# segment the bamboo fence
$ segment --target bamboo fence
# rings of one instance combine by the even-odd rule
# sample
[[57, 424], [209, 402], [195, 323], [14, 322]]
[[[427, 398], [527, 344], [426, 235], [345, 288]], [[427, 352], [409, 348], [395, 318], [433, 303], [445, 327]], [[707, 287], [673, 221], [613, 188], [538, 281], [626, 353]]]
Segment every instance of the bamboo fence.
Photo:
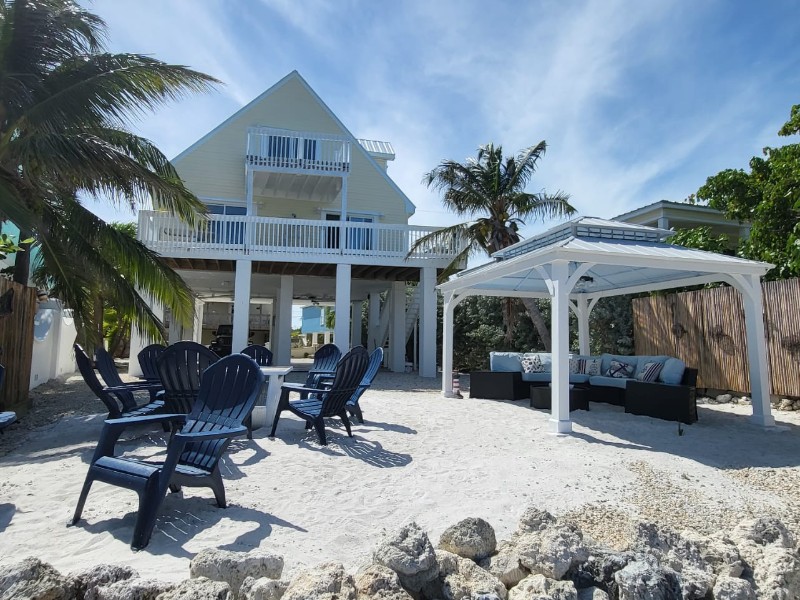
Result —
[[[698, 368], [698, 387], [749, 393], [750, 387], [744, 312], [740, 293], [732, 287], [720, 287], [689, 292], [633, 299], [634, 336], [636, 354], [676, 356], [692, 367]], [[771, 393], [779, 396], [800, 397], [800, 278], [762, 283], [764, 307], [764, 315]]]
[[13, 289], [13, 299], [10, 312], [0, 311], [0, 363], [6, 367], [4, 384], [0, 389], [0, 410], [12, 410], [20, 414], [26, 413], [30, 407], [28, 394], [30, 383], [31, 363], [32, 359], [34, 318], [37, 308], [36, 289], [14, 283], [4, 278], [0, 278], [0, 297]]

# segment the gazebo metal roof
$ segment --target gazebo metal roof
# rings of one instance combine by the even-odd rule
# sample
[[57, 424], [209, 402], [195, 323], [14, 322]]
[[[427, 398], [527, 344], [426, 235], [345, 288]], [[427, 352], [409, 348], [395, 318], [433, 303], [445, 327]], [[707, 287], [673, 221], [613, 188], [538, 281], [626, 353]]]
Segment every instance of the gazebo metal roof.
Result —
[[485, 295], [550, 297], [545, 279], [537, 268], [557, 260], [567, 260], [570, 264], [570, 275], [582, 265], [590, 265], [579, 276], [570, 295], [583, 294], [590, 298], [632, 293], [720, 281], [720, 275], [742, 274], [763, 276], [773, 265], [674, 245], [664, 241], [673, 231], [588, 217], [583, 217], [565, 223], [493, 254], [491, 262], [461, 272], [438, 287], [443, 291], [470, 289]]
[[588, 321], [589, 313], [599, 298], [724, 281], [742, 292], [745, 311], [753, 405], [753, 421], [764, 426], [773, 424], [770, 408], [760, 278], [774, 265], [670, 244], [665, 240], [675, 232], [645, 226], [582, 216], [493, 254], [490, 262], [459, 273], [438, 287], [445, 296], [443, 356], [443, 394], [452, 396], [452, 346], [453, 308], [468, 295], [552, 298], [553, 372], [553, 421], [557, 432], [571, 432], [568, 407], [568, 312], [570, 308], [578, 316], [580, 352], [589, 354]]

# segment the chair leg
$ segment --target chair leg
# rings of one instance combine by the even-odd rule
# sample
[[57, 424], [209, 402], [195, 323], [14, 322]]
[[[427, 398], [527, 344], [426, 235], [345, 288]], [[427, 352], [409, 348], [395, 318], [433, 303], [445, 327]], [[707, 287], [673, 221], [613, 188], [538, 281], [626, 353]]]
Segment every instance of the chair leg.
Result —
[[149, 543], [156, 521], [158, 510], [163, 499], [163, 494], [159, 490], [157, 486], [149, 486], [139, 493], [140, 501], [131, 544], [131, 548], [135, 550], [140, 550], [146, 547]]
[[211, 474], [209, 486], [212, 490], [215, 496], [216, 502], [219, 508], [227, 508], [224, 484], [221, 475], [218, 469], [215, 469], [213, 473]]
[[252, 440], [252, 414], [246, 418], [244, 423], [247, 428], [247, 439]]
[[343, 409], [339, 416], [342, 420], [345, 426], [348, 436], [352, 438], [351, 424], [349, 419], [347, 415], [347, 411]]
[[356, 418], [360, 424], [364, 424], [363, 414], [360, 407], [358, 403], [351, 405], [347, 406], [350, 415]]
[[182, 489], [180, 485], [172, 483], [170, 483], [169, 486], [169, 491], [172, 493], [179, 493]]
[[310, 420], [306, 420], [305, 424], [305, 428], [306, 430], [310, 430], [312, 427], [312, 423]]
[[85, 503], [92, 484], [93, 480], [88, 474], [84, 483], [74, 515], [70, 525], [74, 525], [80, 520]]
[[321, 445], [327, 445], [326, 435], [324, 423], [324, 419], [320, 416], [313, 420], [313, 424], [316, 430]]
[[269, 437], [274, 437], [275, 435], [278, 423], [282, 409], [283, 408], [279, 407], [276, 412]]

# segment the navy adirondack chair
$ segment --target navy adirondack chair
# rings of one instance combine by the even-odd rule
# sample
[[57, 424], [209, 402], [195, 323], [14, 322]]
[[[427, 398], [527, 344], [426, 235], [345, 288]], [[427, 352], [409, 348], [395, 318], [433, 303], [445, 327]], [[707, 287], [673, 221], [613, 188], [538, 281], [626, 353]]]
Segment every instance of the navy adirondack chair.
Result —
[[[368, 367], [369, 356], [365, 348], [358, 346], [349, 351], [337, 364], [334, 377], [329, 386], [316, 388], [306, 386], [286, 385], [282, 386], [281, 395], [270, 435], [274, 437], [281, 411], [288, 410], [306, 420], [307, 428], [314, 427], [322, 445], [327, 445], [324, 418], [338, 416], [344, 423], [348, 436], [352, 437], [350, 423], [347, 413], [346, 404], [358, 387]], [[290, 401], [289, 396], [291, 392], [299, 392], [301, 396], [300, 400]]]
[[371, 385], [374, 380], [383, 361], [383, 349], [379, 347], [374, 349], [369, 358], [368, 367], [358, 387], [346, 404], [347, 409], [350, 414], [358, 419], [359, 423], [364, 423], [363, 415], [359, 403], [360, 398]]
[[241, 353], [253, 358], [259, 366], [272, 366], [273, 360], [273, 354], [269, 349], [262, 345], [253, 344], [248, 346], [241, 351]]
[[[79, 521], [93, 481], [100, 481], [135, 491], [139, 497], [139, 506], [131, 546], [135, 549], [143, 549], [149, 542], [159, 509], [168, 489], [174, 492], [180, 491], [181, 486], [212, 488], [218, 507], [226, 508], [225, 491], [218, 463], [232, 438], [247, 432], [242, 422], [252, 410], [263, 383], [263, 377], [258, 366], [251, 358], [241, 355], [232, 355], [219, 360], [204, 371], [197, 401], [189, 414], [166, 414], [106, 421], [85, 480], [72, 521], [73, 526]], [[131, 425], [156, 421], [182, 424], [182, 428], [169, 439], [165, 461], [158, 463], [113, 456], [116, 443], [125, 428]]]
[[154, 381], [123, 382], [120, 376], [112, 356], [104, 347], [98, 347], [95, 351], [95, 366], [107, 387], [123, 388], [132, 391], [148, 391], [151, 401], [155, 401], [158, 392], [163, 389], [160, 382]]
[[204, 346], [193, 341], [180, 341], [167, 347], [158, 358], [156, 362], [159, 377], [164, 389], [163, 397], [165, 404], [164, 412], [187, 414], [191, 412], [198, 396], [201, 384], [201, 375], [210, 366], [221, 359], [216, 353]]
[[161, 344], [150, 344], [144, 348], [138, 353], [137, 357], [142, 373], [142, 379], [149, 381], [160, 382], [160, 378], [157, 369], [157, 360], [166, 347]]
[[315, 353], [313, 363], [306, 380], [305, 385], [309, 387], [318, 387], [321, 378], [332, 375], [336, 368], [337, 364], [341, 357], [341, 350], [334, 344], [325, 344], [318, 349]]
[[[0, 414], [0, 433], [2, 430], [16, 422], [16, 416], [15, 412], [11, 411], [2, 411]], [[5, 367], [0, 363], [0, 388], [1, 390], [4, 381], [5, 373]]]
[[79, 344], [75, 344], [74, 349], [76, 361], [80, 372], [85, 382], [94, 394], [101, 400], [108, 410], [108, 418], [113, 419], [131, 416], [149, 415], [162, 410], [164, 402], [160, 401], [152, 401], [143, 405], [138, 405], [134, 397], [133, 392], [129, 387], [111, 387], [103, 385], [98, 378], [89, 358], [83, 349]]

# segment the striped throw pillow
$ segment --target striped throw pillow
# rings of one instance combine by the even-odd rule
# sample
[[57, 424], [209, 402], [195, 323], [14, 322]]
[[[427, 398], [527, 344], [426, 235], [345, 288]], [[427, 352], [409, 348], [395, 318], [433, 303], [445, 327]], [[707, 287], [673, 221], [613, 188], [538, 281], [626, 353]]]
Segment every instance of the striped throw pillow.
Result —
[[636, 375], [636, 379], [643, 382], [654, 382], [660, 373], [664, 363], [656, 362], [647, 362]]

